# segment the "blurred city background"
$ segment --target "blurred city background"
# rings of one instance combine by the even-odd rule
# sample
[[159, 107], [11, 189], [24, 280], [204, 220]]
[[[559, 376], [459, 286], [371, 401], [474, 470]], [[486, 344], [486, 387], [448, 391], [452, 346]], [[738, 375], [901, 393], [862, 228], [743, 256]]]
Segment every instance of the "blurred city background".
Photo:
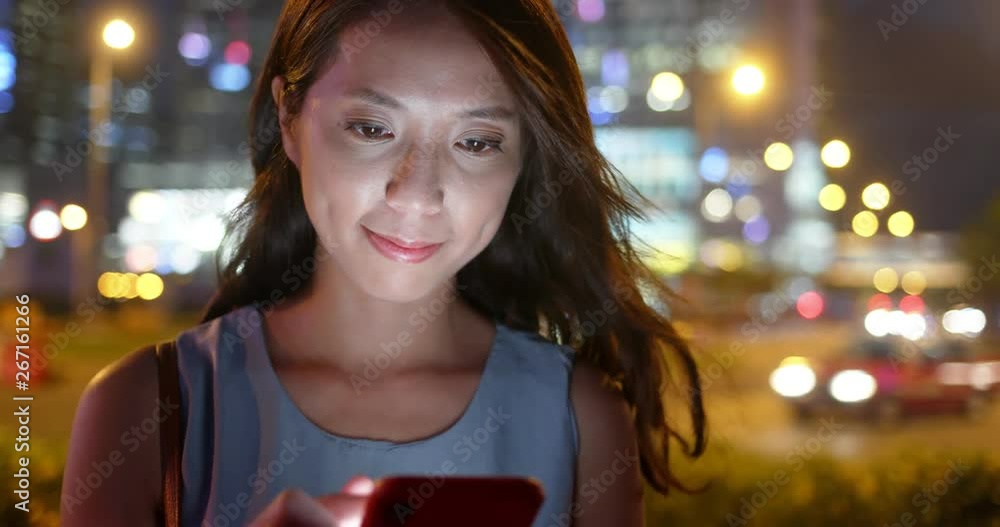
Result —
[[[712, 446], [701, 463], [677, 459], [684, 482], [712, 484], [704, 494], [650, 499], [649, 525], [844, 525], [1000, 525], [1000, 264], [1000, 184], [998, 180], [1000, 124], [1000, 5], [992, 0], [555, 0], [583, 72], [597, 142], [613, 165], [657, 206], [632, 229], [650, 248], [648, 260], [685, 300], [669, 313], [694, 344], [702, 367]], [[256, 0], [0, 0], [0, 290], [4, 306], [2, 445], [15, 438], [13, 336], [15, 295], [29, 295], [32, 317], [32, 523], [56, 523], [60, 473], [78, 396], [95, 372], [131, 349], [189, 328], [215, 288], [215, 255], [224, 234], [224, 217], [245, 195], [253, 176], [246, 149], [249, 100], [281, 3]], [[12, 508], [14, 478], [4, 478], [2, 525], [24, 525], [25, 516]]]

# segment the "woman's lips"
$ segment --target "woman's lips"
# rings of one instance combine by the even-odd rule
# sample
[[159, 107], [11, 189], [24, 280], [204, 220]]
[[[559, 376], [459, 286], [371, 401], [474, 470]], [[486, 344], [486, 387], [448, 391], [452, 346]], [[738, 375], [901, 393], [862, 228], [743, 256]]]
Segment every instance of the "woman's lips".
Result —
[[429, 244], [425, 242], [420, 242], [406, 243], [390, 236], [378, 234], [362, 226], [369, 241], [378, 252], [389, 259], [403, 263], [419, 263], [429, 258], [441, 247], [442, 243], [437, 243]]

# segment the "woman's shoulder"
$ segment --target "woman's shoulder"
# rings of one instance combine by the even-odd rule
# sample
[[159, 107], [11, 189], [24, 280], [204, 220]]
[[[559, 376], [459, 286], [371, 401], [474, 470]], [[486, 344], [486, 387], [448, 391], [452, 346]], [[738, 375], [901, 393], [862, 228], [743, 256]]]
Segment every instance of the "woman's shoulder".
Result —
[[572, 370], [575, 356], [574, 350], [568, 346], [551, 341], [543, 337], [540, 333], [525, 329], [520, 329], [509, 326], [504, 326], [505, 330], [504, 340], [501, 344], [505, 349], [507, 355], [515, 358], [515, 363], [528, 371], [541, 372], [550, 372], [554, 370], [561, 374], [567, 374]]
[[[99, 518], [108, 519], [110, 515], [138, 523], [140, 518], [149, 519], [159, 498], [159, 440], [157, 435], [147, 433], [146, 423], [157, 419], [165, 410], [158, 405], [158, 367], [155, 349], [150, 345], [128, 353], [102, 369], [87, 384], [81, 396], [75, 413], [64, 476], [62, 516], [66, 525], [88, 525]], [[97, 477], [102, 477], [102, 484], [96, 489], [81, 488], [79, 481], [92, 482]], [[114, 478], [104, 473], [114, 470]]]

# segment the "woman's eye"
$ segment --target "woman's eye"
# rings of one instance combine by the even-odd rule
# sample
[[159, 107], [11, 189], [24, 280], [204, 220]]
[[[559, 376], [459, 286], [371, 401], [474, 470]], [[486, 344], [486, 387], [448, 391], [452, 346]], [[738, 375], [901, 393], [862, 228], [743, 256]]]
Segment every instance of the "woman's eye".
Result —
[[460, 147], [469, 152], [475, 154], [481, 154], [487, 152], [492, 149], [502, 153], [500, 146], [501, 142], [497, 140], [493, 140], [484, 138], [470, 138], [459, 142]]
[[367, 140], [372, 141], [384, 139], [392, 135], [388, 129], [382, 126], [373, 123], [357, 122], [353, 122], [347, 124], [346, 130], [352, 131]]

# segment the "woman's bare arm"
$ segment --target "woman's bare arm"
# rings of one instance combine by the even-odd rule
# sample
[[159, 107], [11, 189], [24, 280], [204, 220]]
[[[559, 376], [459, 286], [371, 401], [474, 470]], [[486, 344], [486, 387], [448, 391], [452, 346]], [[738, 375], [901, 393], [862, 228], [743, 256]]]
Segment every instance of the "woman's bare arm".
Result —
[[180, 411], [180, 401], [159, 401], [156, 355], [148, 350], [139, 350], [128, 354], [100, 371], [89, 383], [82, 394], [74, 419], [61, 493], [61, 523], [64, 527], [107, 526], [153, 527], [157, 525], [155, 511], [160, 498], [159, 433], [160, 420], [170, 411]]
[[579, 428], [580, 448], [577, 464], [575, 500], [573, 506], [574, 527], [600, 527], [612, 525], [620, 527], [644, 527], [643, 489], [635, 430], [626, 403], [619, 393], [603, 385], [604, 373], [584, 362], [577, 362], [572, 376], [571, 397]]

